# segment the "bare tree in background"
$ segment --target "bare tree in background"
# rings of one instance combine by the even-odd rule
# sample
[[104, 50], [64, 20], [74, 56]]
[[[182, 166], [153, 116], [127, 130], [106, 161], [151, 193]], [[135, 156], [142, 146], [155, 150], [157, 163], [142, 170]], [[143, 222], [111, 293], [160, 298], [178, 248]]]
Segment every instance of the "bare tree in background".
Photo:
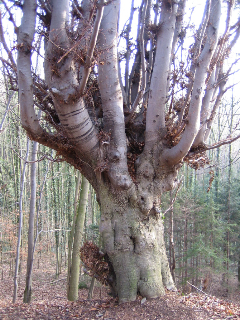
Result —
[[[188, 55], [181, 59], [179, 52], [189, 30], [184, 23], [185, 9], [189, 1], [183, 0], [143, 0], [137, 11], [132, 1], [130, 18], [121, 35], [126, 43], [126, 49], [118, 55], [118, 25], [120, 0], [107, 1], [27, 0], [15, 3], [3, 1], [4, 12], [15, 25], [11, 11], [18, 5], [23, 14], [20, 28], [16, 26], [18, 58], [15, 63], [14, 52], [8, 46], [1, 23], [0, 32], [2, 47], [6, 52], [1, 59], [9, 79], [11, 89], [18, 89], [21, 112], [21, 121], [30, 138], [57, 151], [57, 155], [80, 170], [95, 189], [101, 209], [100, 231], [103, 239], [104, 250], [112, 266], [111, 282], [120, 302], [135, 300], [138, 291], [143, 297], [154, 298], [164, 294], [164, 286], [170, 290], [176, 289], [169, 269], [163, 237], [164, 230], [160, 208], [162, 193], [172, 189], [177, 183], [177, 174], [184, 160], [196, 168], [206, 160], [206, 150], [234, 140], [237, 136], [228, 138], [214, 146], [206, 145], [220, 100], [227, 89], [227, 81], [232, 72], [231, 66], [224, 69], [224, 64], [239, 36], [240, 20], [232, 23], [232, 13], [235, 5], [234, 1], [206, 0], [202, 21], [194, 36], [194, 43], [188, 49]], [[35, 56], [44, 57], [44, 75], [32, 73]], [[133, 18], [139, 12], [137, 41], [134, 45], [131, 34]], [[219, 35], [220, 16], [225, 14], [225, 28], [223, 34]], [[124, 63], [125, 74], [121, 78], [119, 68], [122, 59]], [[39, 120], [36, 108], [41, 109], [43, 115]]]

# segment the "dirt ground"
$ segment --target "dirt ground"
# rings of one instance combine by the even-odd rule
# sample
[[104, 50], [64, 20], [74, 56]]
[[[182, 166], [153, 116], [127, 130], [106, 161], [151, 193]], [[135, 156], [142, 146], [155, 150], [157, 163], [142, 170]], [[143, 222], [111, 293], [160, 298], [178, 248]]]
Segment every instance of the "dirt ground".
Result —
[[[183, 295], [180, 291], [176, 293], [166, 292], [166, 295], [157, 299], [147, 300], [143, 297], [139, 297], [136, 301], [120, 305], [112, 298], [107, 293], [108, 289], [99, 285], [95, 286], [92, 300], [87, 300], [88, 289], [79, 289], [79, 299], [75, 302], [68, 302], [66, 298], [66, 269], [62, 272], [58, 279], [55, 278], [55, 268], [54, 263], [50, 264], [47, 260], [41, 259], [40, 266], [36, 264], [33, 275], [33, 296], [31, 304], [25, 304], [22, 302], [23, 298], [25, 272], [21, 271], [18, 293], [18, 298], [15, 304], [12, 303], [13, 290], [13, 277], [9, 270], [9, 265], [5, 264], [3, 266], [0, 283], [0, 320], [6, 320], [39, 319], [43, 320], [48, 319], [81, 319], [130, 320], [134, 319], [141, 320], [153, 320], [162, 319], [166, 320], [217, 319], [240, 319], [240, 304], [236, 303], [240, 300], [240, 292], [235, 290], [232, 294], [235, 304], [225, 298], [193, 292]], [[89, 282], [84, 277], [84, 281]], [[213, 285], [211, 290], [214, 290]]]

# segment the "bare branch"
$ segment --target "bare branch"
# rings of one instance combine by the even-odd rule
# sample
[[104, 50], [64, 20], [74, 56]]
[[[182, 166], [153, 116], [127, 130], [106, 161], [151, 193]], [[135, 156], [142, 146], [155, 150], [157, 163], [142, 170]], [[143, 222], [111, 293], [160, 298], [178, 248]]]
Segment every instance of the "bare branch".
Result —
[[206, 295], [206, 296], [210, 296], [203, 291], [189, 282], [188, 281], [186, 282], [197, 290]]
[[182, 107], [181, 112], [179, 116], [179, 122], [183, 121], [183, 117], [185, 110], [189, 104], [196, 75], [197, 62], [200, 54], [201, 52], [201, 45], [202, 45], [206, 30], [207, 24], [209, 20], [210, 14], [210, 8], [211, 0], [208, 0], [206, 3], [201, 23], [196, 33], [195, 40], [195, 42], [191, 51], [192, 55], [191, 60], [192, 58], [191, 66], [189, 72], [190, 75], [189, 82], [187, 89], [187, 92], [184, 105]]
[[141, 63], [141, 87], [137, 94], [137, 95], [131, 109], [130, 114], [127, 118], [125, 122], [127, 123], [132, 120], [132, 119], [140, 101], [142, 98], [143, 97], [146, 86], [146, 71], [145, 52], [145, 45], [144, 40], [145, 24], [146, 16], [148, 5], [148, 0], [146, 0], [145, 3], [142, 16], [142, 23], [139, 40], [140, 49]]
[[14, 94], [14, 92], [12, 92], [8, 98], [8, 100], [5, 112], [2, 120], [0, 126], [0, 134], [3, 130], [3, 125], [8, 112], [10, 108], [10, 104], [13, 96]]
[[216, 70], [214, 70], [211, 74], [207, 87], [205, 91], [205, 94], [202, 100], [201, 114], [200, 123], [201, 126], [199, 131], [195, 138], [193, 143], [192, 146], [193, 148], [196, 147], [201, 144], [204, 143], [205, 140], [204, 139], [206, 128], [207, 121], [212, 100], [215, 90], [214, 91], [215, 83], [215, 74]]
[[239, 139], [240, 137], [240, 135], [236, 135], [238, 136], [232, 137], [234, 138], [230, 137], [220, 141], [217, 143], [213, 145], [205, 145], [204, 148], [206, 150], [210, 150], [218, 148], [223, 145], [230, 144], [235, 141]]
[[178, 5], [174, 3], [169, 6], [169, 2], [165, 0], [162, 3], [162, 7], [160, 23], [157, 39], [157, 45], [155, 61], [152, 75], [151, 82], [148, 104], [147, 114], [146, 121], [146, 142], [145, 146], [149, 145], [149, 148], [158, 138], [158, 132], [160, 129], [165, 127], [165, 106], [167, 94], [167, 90], [168, 76], [171, 56], [173, 36], [174, 36], [174, 30]]
[[123, 99], [121, 87], [119, 81], [118, 75], [117, 32], [117, 27], [119, 8], [119, 0], [113, 1], [105, 8], [101, 26], [101, 31], [99, 35], [99, 49], [101, 53], [99, 59], [99, 86], [102, 100], [104, 127], [105, 131], [110, 132], [110, 145], [107, 145], [109, 157], [108, 174], [113, 185], [117, 185], [122, 188], [129, 188], [132, 183], [128, 172], [127, 161], [126, 157], [127, 149], [125, 131], [125, 127], [123, 109]]
[[11, 51], [8, 47], [6, 42], [3, 30], [2, 19], [2, 15], [0, 10], [0, 41], [2, 44], [4, 49], [8, 55], [8, 57], [11, 63], [11, 66], [16, 73], [17, 71], [17, 67]]
[[100, 25], [102, 18], [104, 5], [103, 0], [101, 0], [100, 5], [99, 3], [96, 17], [92, 33], [91, 39], [90, 41], [86, 59], [83, 73], [79, 89], [79, 94], [82, 95], [85, 89], [89, 75], [91, 70], [91, 66], [93, 54], [97, 39], [99, 31]]
[[16, 33], [17, 29], [18, 29], [12, 13], [11, 12], [11, 11], [6, 3], [6, 1], [2, 0], [1, 2], [3, 3], [5, 8], [7, 11], [9, 15], [9, 19], [12, 23], [14, 27]]
[[174, 197], [171, 201], [171, 204], [169, 208], [164, 211], [163, 215], [164, 217], [166, 213], [172, 209], [173, 209], [174, 204], [177, 198], [178, 193], [182, 186], [183, 181], [183, 177], [182, 176], [178, 183], [176, 192]]
[[211, 59], [217, 43], [218, 37], [218, 31], [221, 12], [221, 0], [212, 0], [210, 13], [209, 22], [206, 29], [206, 41], [199, 57], [196, 62], [197, 64], [195, 79], [193, 86], [192, 93], [188, 115], [185, 129], [182, 135], [181, 139], [177, 145], [170, 149], [164, 151], [163, 158], [169, 163], [176, 164], [183, 159], [183, 158], [188, 152], [200, 128], [200, 116], [202, 97], [204, 87], [207, 74]]
[[36, 1], [26, 0], [23, 6], [23, 15], [21, 25], [19, 29], [18, 42], [18, 54], [17, 63], [18, 75], [19, 95], [19, 99], [21, 110], [21, 121], [23, 126], [27, 131], [40, 136], [43, 132], [34, 109], [33, 92], [33, 83], [31, 69], [31, 53], [32, 45], [35, 29], [36, 7]]
[[[52, 15], [49, 40], [48, 44], [46, 66], [45, 71], [47, 84], [48, 84], [57, 114], [65, 134], [71, 142], [71, 145], [78, 148], [78, 152], [85, 161], [90, 163], [95, 162], [98, 156], [98, 147], [99, 143], [97, 133], [86, 108], [84, 100], [79, 91], [79, 87], [78, 78], [72, 54], [67, 54], [64, 59], [58, 59], [56, 62], [56, 57], [60, 57], [69, 51], [70, 40], [65, 27], [68, 17], [68, 0], [55, 1], [53, 3]], [[91, 59], [92, 53], [94, 46], [92, 42], [89, 59]], [[92, 41], [95, 42], [96, 40], [97, 33], [93, 36]]]
[[[134, 0], [132, 0], [131, 5], [131, 9], [129, 21], [127, 26], [126, 27], [126, 36], [125, 34], [126, 42], [126, 53], [125, 72], [125, 88], [126, 96], [129, 97], [129, 71], [130, 53], [131, 55], [130, 46], [130, 34], [132, 25], [134, 10]], [[128, 101], [129, 103], [129, 99], [128, 97]], [[129, 105], [128, 106], [129, 108]]]

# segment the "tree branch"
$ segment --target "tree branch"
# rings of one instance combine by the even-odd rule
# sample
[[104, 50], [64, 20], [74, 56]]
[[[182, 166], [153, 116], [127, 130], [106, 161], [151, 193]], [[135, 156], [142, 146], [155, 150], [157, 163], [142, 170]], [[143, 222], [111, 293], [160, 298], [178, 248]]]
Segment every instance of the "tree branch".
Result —
[[21, 122], [24, 128], [29, 132], [37, 136], [41, 136], [43, 130], [40, 125], [36, 114], [34, 109], [33, 92], [33, 83], [31, 69], [31, 56], [32, 44], [35, 30], [36, 8], [36, 1], [26, 0], [23, 6], [23, 15], [21, 25], [19, 29], [18, 42], [18, 52], [17, 65], [18, 77], [19, 95], [19, 99], [21, 111]]
[[95, 21], [89, 46], [86, 59], [83, 73], [79, 89], [79, 94], [82, 95], [85, 89], [89, 75], [91, 70], [91, 66], [93, 54], [97, 39], [99, 31], [100, 25], [102, 18], [104, 5], [103, 0], [101, 0], [100, 5], [99, 3]]
[[126, 27], [126, 36], [125, 34], [126, 42], [126, 53], [125, 72], [125, 90], [128, 101], [128, 109], [129, 107], [129, 88], [131, 85], [131, 83], [129, 83], [129, 65], [131, 52], [130, 49], [131, 46], [130, 41], [130, 34], [132, 25], [134, 10], [134, 0], [132, 0], [131, 4], [131, 8], [129, 22], [127, 26]]
[[181, 139], [177, 145], [170, 149], [166, 149], [163, 153], [163, 160], [173, 165], [179, 163], [188, 152], [200, 128], [200, 116], [202, 97], [204, 87], [207, 74], [211, 59], [217, 43], [218, 38], [218, 34], [219, 24], [221, 12], [221, 0], [212, 0], [209, 21], [206, 30], [206, 41], [201, 53], [199, 57], [196, 61], [196, 69], [195, 80], [193, 86], [192, 93], [185, 130], [182, 135]]
[[109, 135], [109, 144], [105, 146], [108, 148], [108, 158], [109, 162], [108, 167], [108, 175], [113, 185], [123, 188], [129, 188], [132, 182], [128, 173], [127, 160], [127, 149], [125, 131], [125, 127], [123, 109], [123, 97], [118, 75], [118, 63], [117, 44], [118, 38], [117, 31], [119, 7], [119, 0], [114, 0], [105, 8], [101, 26], [101, 30], [98, 41], [99, 43], [99, 49], [101, 53], [99, 57], [99, 86], [102, 100], [104, 129]]
[[184, 113], [186, 109], [190, 102], [193, 86], [196, 75], [196, 73], [197, 61], [201, 52], [201, 48], [206, 30], [207, 24], [209, 20], [210, 12], [210, 8], [211, 0], [208, 0], [206, 3], [201, 23], [196, 33], [195, 40], [195, 42], [192, 50], [191, 51], [192, 56], [191, 58], [192, 60], [190, 70], [189, 72], [190, 76], [189, 83], [187, 88], [187, 92], [184, 105], [182, 107], [181, 112], [179, 116], [179, 121], [180, 123], [183, 119]]
[[[68, 53], [62, 61], [60, 57], [69, 51], [70, 41], [66, 30], [66, 26], [68, 19], [68, 0], [62, 0], [60, 1], [54, 0], [53, 3], [51, 24], [50, 29], [50, 33], [47, 51], [46, 68], [45, 67], [46, 80], [52, 96], [57, 114], [63, 128], [64, 132], [67, 136], [72, 146], [78, 150], [79, 156], [87, 162], [96, 164], [99, 153], [98, 147], [99, 143], [97, 133], [86, 108], [78, 83], [78, 79], [72, 54]], [[97, 33], [92, 38], [91, 48], [89, 49], [90, 56], [86, 59], [91, 59], [93, 49]], [[86, 84], [87, 78], [86, 76], [81, 90], [83, 90]], [[99, 20], [95, 26], [98, 27]]]
[[224, 140], [222, 140], [217, 143], [213, 145], [204, 145], [204, 150], [210, 150], [218, 148], [223, 145], [230, 144], [235, 141], [239, 139], [240, 137], [240, 135], [238, 135], [232, 138], [231, 137], [227, 138]]
[[9, 112], [10, 106], [11, 101], [14, 94], [14, 92], [12, 92], [8, 98], [7, 104], [5, 112], [3, 116], [3, 118], [0, 124], [0, 133], [2, 133], [3, 129], [2, 130], [4, 122], [8, 112]]
[[11, 51], [8, 47], [6, 42], [3, 30], [2, 19], [2, 15], [0, 10], [0, 41], [2, 44], [4, 49], [8, 55], [8, 57], [11, 63], [11, 66], [16, 73], [17, 73], [17, 67]]
[[172, 44], [174, 33], [176, 18], [177, 9], [178, 5], [175, 3], [170, 5], [168, 1], [164, 0], [162, 3], [162, 8], [159, 29], [157, 39], [157, 45], [156, 54], [151, 81], [150, 89], [147, 112], [146, 121], [146, 136], [145, 147], [151, 147], [158, 138], [158, 132], [160, 129], [165, 127], [165, 108], [167, 93], [167, 88], [169, 68], [172, 48]]
[[128, 123], [133, 117], [135, 113], [139, 103], [142, 98], [143, 97], [146, 86], [146, 72], [145, 53], [145, 45], [144, 38], [145, 26], [146, 14], [148, 6], [148, 0], [146, 0], [145, 3], [143, 10], [142, 19], [142, 25], [140, 33], [139, 42], [140, 47], [141, 65], [141, 86], [139, 91], [138, 92], [131, 109], [130, 114], [126, 119], [126, 121], [124, 122]]

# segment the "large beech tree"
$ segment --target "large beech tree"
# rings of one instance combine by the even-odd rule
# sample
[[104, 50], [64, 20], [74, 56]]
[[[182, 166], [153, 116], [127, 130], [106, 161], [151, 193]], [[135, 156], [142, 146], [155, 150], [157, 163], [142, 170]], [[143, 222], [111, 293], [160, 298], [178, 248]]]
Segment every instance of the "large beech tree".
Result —
[[[1, 1], [6, 13], [15, 26], [17, 37], [17, 61], [13, 60], [16, 52], [10, 49], [4, 36], [3, 17], [0, 31], [2, 46], [7, 54], [1, 58], [5, 73], [9, 75], [9, 83], [12, 89], [18, 88], [22, 125], [31, 139], [56, 150], [58, 157], [75, 166], [89, 181], [95, 189], [101, 209], [100, 231], [102, 236], [104, 250], [112, 266], [111, 284], [121, 302], [135, 300], [138, 293], [147, 298], [154, 298], [164, 294], [165, 289], [174, 290], [175, 286], [169, 269], [163, 237], [164, 230], [160, 207], [162, 193], [172, 189], [178, 184], [177, 175], [184, 160], [196, 167], [205, 162], [207, 149], [231, 142], [238, 137], [230, 137], [214, 146], [207, 145], [208, 137], [221, 99], [227, 88], [227, 81], [232, 72], [231, 65], [224, 69], [224, 64], [238, 38], [240, 30], [240, 20], [232, 22], [232, 12], [235, 5], [234, 1], [207, 0], [201, 23], [192, 36], [193, 41], [186, 52], [182, 49], [192, 29], [186, 26], [184, 18], [188, 0], [142, 0], [138, 8], [133, 0], [129, 19], [121, 33], [121, 43], [125, 42], [125, 49], [118, 53], [119, 34], [118, 27], [120, 0], [81, 0], [27, 0], [22, 1]], [[16, 27], [11, 10], [17, 6], [23, 13], [20, 27]], [[36, 72], [36, 58], [44, 60], [44, 71]], [[220, 15], [225, 15], [223, 32], [219, 34]], [[134, 20], [137, 37], [135, 43], [133, 37], [133, 24]], [[36, 109], [42, 109], [42, 117], [38, 118]], [[133, 20], [138, 13], [138, 19]]]

